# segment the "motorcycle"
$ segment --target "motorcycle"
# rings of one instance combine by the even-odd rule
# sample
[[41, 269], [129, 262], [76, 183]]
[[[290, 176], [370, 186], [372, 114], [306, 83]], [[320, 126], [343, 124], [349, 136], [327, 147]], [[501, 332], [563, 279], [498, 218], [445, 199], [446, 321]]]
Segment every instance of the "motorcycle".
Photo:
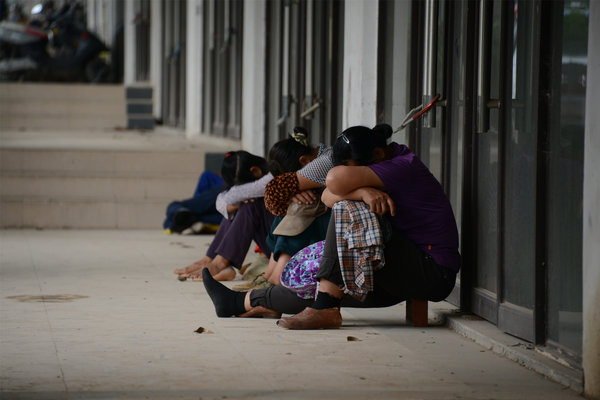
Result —
[[107, 55], [109, 50], [95, 34], [86, 29], [81, 17], [83, 13], [83, 7], [78, 3], [64, 5], [59, 11], [42, 20], [34, 19], [28, 25], [7, 21], [0, 22], [0, 46], [1, 50], [0, 71], [0, 80], [88, 81], [95, 83], [107, 81], [111, 70], [103, 58]]

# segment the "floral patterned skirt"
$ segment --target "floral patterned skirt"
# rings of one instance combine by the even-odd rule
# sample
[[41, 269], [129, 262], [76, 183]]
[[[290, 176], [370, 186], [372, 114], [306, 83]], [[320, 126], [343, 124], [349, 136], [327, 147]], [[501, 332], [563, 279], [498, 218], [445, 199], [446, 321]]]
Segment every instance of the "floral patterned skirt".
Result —
[[316, 277], [323, 255], [324, 245], [325, 241], [323, 240], [305, 247], [295, 254], [287, 263], [282, 273], [281, 280], [281, 285], [295, 292], [300, 297], [304, 299], [310, 299], [315, 297], [317, 288], [317, 282]]

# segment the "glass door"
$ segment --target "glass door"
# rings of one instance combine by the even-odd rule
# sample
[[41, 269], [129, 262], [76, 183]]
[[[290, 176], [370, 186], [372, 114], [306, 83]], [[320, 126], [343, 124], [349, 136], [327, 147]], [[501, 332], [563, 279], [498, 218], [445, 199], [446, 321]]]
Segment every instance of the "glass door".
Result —
[[506, 38], [504, 82], [505, 113], [502, 117], [505, 122], [502, 136], [501, 187], [502, 220], [501, 253], [499, 259], [501, 264], [499, 290], [498, 326], [505, 331], [533, 342], [535, 330], [534, 315], [536, 289], [543, 290], [543, 283], [536, 286], [535, 279], [542, 272], [541, 267], [536, 261], [536, 203], [538, 123], [538, 99], [539, 87], [538, 76], [540, 11], [535, 2], [527, 1], [508, 2], [506, 13]]
[[[437, 35], [435, 84], [444, 101], [430, 124], [414, 125], [411, 144], [442, 183], [451, 201], [459, 227], [463, 265], [455, 292], [449, 300], [497, 325], [502, 330], [515, 336], [556, 350], [577, 365], [582, 342], [582, 253], [583, 149], [589, 1], [578, 1], [481, 0], [474, 2], [451, 2], [437, 9], [434, 27], [445, 34]], [[420, 61], [412, 66], [412, 101], [420, 101], [426, 87], [424, 58], [427, 21], [426, 4], [435, 4], [435, 0], [413, 3], [415, 45], [410, 53]]]
[[475, 313], [494, 323], [498, 323], [499, 281], [499, 254], [500, 240], [499, 195], [500, 171], [499, 167], [500, 133], [503, 129], [503, 119], [500, 115], [505, 109], [487, 107], [491, 99], [498, 101], [503, 91], [500, 86], [501, 74], [505, 69], [499, 65], [505, 50], [501, 44], [502, 34], [506, 32], [506, 26], [503, 30], [503, 17], [502, 2], [483, 0], [479, 2], [478, 19], [478, 44], [476, 50], [476, 95], [474, 115], [475, 123], [473, 165], [474, 173], [473, 180], [475, 225], [474, 230], [475, 251], [472, 297], [472, 308]]
[[543, 43], [550, 43], [547, 50], [551, 68], [547, 75], [549, 93], [547, 106], [546, 133], [543, 143], [546, 157], [547, 173], [546, 186], [543, 192], [546, 206], [543, 211], [546, 222], [544, 231], [545, 248], [544, 261], [546, 268], [548, 286], [547, 293], [547, 344], [554, 347], [570, 359], [579, 362], [582, 346], [582, 288], [583, 172], [585, 106], [587, 79], [587, 62], [589, 11], [589, 1], [567, 1], [548, 4], [548, 14], [553, 26], [547, 30]]
[[497, 325], [501, 330], [530, 341], [535, 341], [535, 290], [543, 290], [543, 284], [536, 286], [536, 277], [541, 272], [536, 261], [536, 217], [537, 193], [538, 95], [539, 91], [538, 74], [540, 17], [538, 3], [529, 1], [497, 1], [481, 0], [478, 5], [478, 44], [476, 50], [476, 75], [474, 111], [475, 131], [473, 142], [473, 195], [475, 215], [473, 219], [473, 250], [474, 272], [472, 278], [471, 304], [474, 312]]

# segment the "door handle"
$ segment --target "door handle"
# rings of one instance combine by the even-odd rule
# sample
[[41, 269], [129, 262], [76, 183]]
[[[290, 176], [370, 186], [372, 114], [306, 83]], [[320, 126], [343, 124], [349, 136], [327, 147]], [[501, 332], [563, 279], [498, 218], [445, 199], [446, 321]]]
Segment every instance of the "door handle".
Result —
[[224, 26], [224, 35], [222, 44], [219, 53], [224, 53], [230, 47], [231, 37], [232, 31], [230, 23], [230, 0], [225, 0], [223, 4], [224, 6], [223, 18]]
[[484, 133], [490, 130], [490, 109], [495, 108], [499, 109], [502, 105], [501, 99], [490, 99], [491, 71], [491, 54], [492, 32], [492, 16], [493, 18], [492, 0], [481, 0], [479, 12], [479, 32], [477, 78], [477, 98], [476, 133]]
[[[300, 117], [304, 119], [309, 117], [315, 112], [319, 109], [322, 103], [320, 99], [318, 98], [317, 98], [310, 107], [302, 111]], [[305, 100], [304, 105], [306, 105], [307, 101], [306, 100], [311, 101], [308, 98]]]

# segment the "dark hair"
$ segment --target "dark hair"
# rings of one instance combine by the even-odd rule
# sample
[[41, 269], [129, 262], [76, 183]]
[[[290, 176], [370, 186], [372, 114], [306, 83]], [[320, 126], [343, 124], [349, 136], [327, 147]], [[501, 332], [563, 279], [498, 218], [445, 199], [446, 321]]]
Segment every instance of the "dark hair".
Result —
[[249, 169], [254, 166], [261, 168], [263, 175], [268, 171], [267, 161], [262, 157], [254, 155], [246, 151], [232, 151], [225, 154], [221, 170], [221, 174], [227, 189], [233, 187], [231, 186], [252, 182], [257, 179]]
[[298, 170], [303, 166], [300, 163], [299, 158], [304, 155], [311, 154], [314, 150], [309, 144], [306, 130], [302, 127], [294, 127], [292, 135], [286, 139], [281, 140], [273, 145], [268, 154], [269, 166], [269, 171], [275, 176], [288, 172], [294, 172]]
[[340, 165], [349, 160], [355, 161], [360, 165], [370, 165], [375, 148], [385, 148], [387, 145], [387, 141], [392, 135], [393, 131], [390, 125], [386, 124], [380, 124], [371, 129], [364, 126], [357, 126], [351, 127], [343, 131], [334, 144], [333, 149], [333, 159], [335, 165]]

